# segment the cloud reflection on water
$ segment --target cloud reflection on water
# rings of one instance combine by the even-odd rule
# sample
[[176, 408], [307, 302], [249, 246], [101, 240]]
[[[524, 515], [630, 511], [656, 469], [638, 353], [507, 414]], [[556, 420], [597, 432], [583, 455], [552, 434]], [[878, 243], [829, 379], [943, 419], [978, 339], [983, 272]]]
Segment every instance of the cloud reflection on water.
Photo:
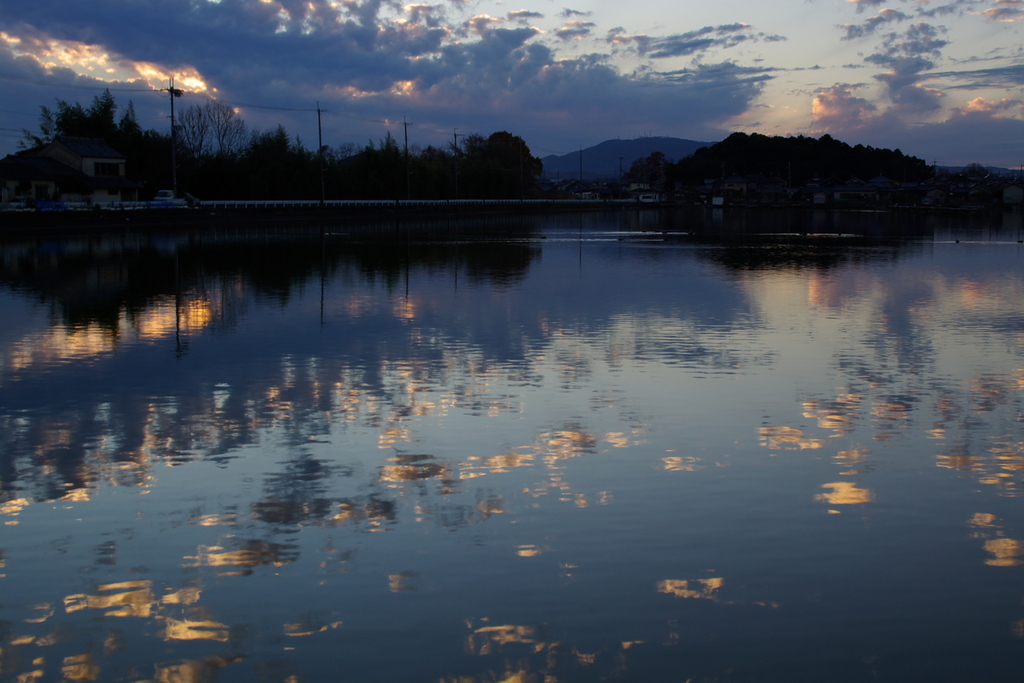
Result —
[[[145, 634], [128, 636], [158, 680], [211, 680], [268, 642], [268, 624], [229, 608], [250, 590], [240, 584], [289, 572], [325, 583], [341, 577], [394, 600], [429, 600], [441, 580], [430, 551], [414, 538], [466, 530], [474, 545], [500, 544], [505, 562], [532, 563], [525, 576], [556, 576], [567, 585], [591, 582], [596, 560], [566, 557], [568, 514], [615, 522], [604, 510], [645, 502], [635, 488], [683, 486], [687, 477], [713, 489], [723, 469], [785, 472], [818, 459], [824, 466], [791, 482], [816, 511], [849, 505], [872, 515], [899, 490], [877, 485], [897, 449], [927, 444], [929, 465], [964, 473], [1004, 497], [1019, 493], [1024, 441], [1015, 420], [1021, 413], [1024, 370], [1004, 367], [1020, 350], [1020, 272], [960, 265], [947, 272], [921, 254], [921, 244], [774, 254], [696, 242], [587, 246], [586, 256], [532, 242], [430, 242], [394, 255], [374, 242], [326, 246], [316, 239], [238, 245], [230, 240], [208, 244], [109, 242], [100, 260], [124, 262], [93, 291], [70, 288], [97, 267], [85, 250], [6, 272], [6, 280], [48, 307], [46, 320], [3, 349], [0, 408], [0, 514], [11, 527], [34, 525], [52, 509], [87, 518], [133, 492], [161, 502], [135, 505], [152, 515], [53, 540], [53, 552], [89, 537], [87, 569], [99, 579], [45, 599], [63, 607], [4, 636], [20, 663], [3, 673], [39, 670], [27, 651], [67, 642], [87, 650], [83, 614], [103, 614], [101, 630], [122, 619], [142, 623]], [[610, 675], [653, 658], [659, 637], [677, 645], [684, 628], [663, 618], [657, 638], [636, 625], [622, 628], [613, 647], [496, 617], [470, 616], [462, 652], [507, 667], [461, 680], [529, 680], [579, 666]], [[728, 572], [700, 578], [688, 568], [659, 567], [642, 591], [732, 608], [785, 604], [766, 587], [751, 589]], [[307, 614], [273, 603], [274, 633], [299, 643], [339, 637], [360, 627], [349, 615]], [[1014, 568], [1024, 554], [1013, 524], [991, 516], [972, 522], [988, 567]], [[73, 680], [100, 680], [117, 664], [90, 650], [61, 656], [62, 675]], [[204, 658], [149, 660], [150, 639], [205, 642]], [[642, 521], [668, 537], [701, 519], [680, 492], [673, 515]], [[136, 533], [173, 537], [174, 558], [132, 552]], [[289, 255], [276, 273], [246, 266], [244, 255], [263, 263], [281, 249]], [[385, 548], [402, 542], [421, 550], [394, 567]], [[17, 551], [5, 570], [25, 582], [25, 561]], [[724, 495], [711, 509], [725, 520], [737, 513]], [[645, 274], [636, 286], [619, 277], [629, 271]], [[52, 590], [83, 583], [59, 576]], [[967, 364], [958, 356], [966, 346], [977, 352]], [[288, 676], [301, 668], [297, 657], [284, 667]], [[774, 372], [788, 380], [758, 384]]]

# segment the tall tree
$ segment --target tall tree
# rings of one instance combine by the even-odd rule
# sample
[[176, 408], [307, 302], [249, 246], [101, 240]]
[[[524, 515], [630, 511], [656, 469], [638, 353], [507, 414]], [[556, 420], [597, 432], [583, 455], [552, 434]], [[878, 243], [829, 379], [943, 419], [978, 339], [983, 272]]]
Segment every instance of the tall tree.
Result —
[[205, 107], [206, 118], [209, 122], [216, 154], [231, 156], [241, 153], [245, 145], [247, 133], [245, 122], [240, 118], [232, 107], [217, 100], [211, 100]]
[[142, 129], [138, 121], [133, 102], [130, 100], [118, 124], [118, 134], [121, 139], [128, 139], [136, 137], [142, 133]]
[[203, 159], [209, 153], [210, 139], [210, 124], [203, 106], [191, 105], [183, 110], [177, 119], [177, 141], [180, 149], [189, 160], [196, 161]]
[[461, 165], [465, 167], [464, 178], [465, 196], [484, 198], [506, 198], [523, 197], [534, 193], [537, 177], [543, 172], [543, 162], [533, 155], [523, 139], [506, 131], [498, 131], [485, 138], [479, 134], [467, 135], [464, 146], [465, 160]]
[[36, 147], [51, 141], [57, 136], [85, 137], [100, 138], [112, 143], [119, 131], [115, 118], [117, 107], [115, 99], [108, 89], [103, 94], [95, 97], [87, 110], [79, 103], [69, 103], [63, 100], [57, 100], [56, 112], [45, 106], [41, 106], [40, 129], [38, 136], [25, 129], [21, 147]]
[[656, 151], [648, 156], [637, 159], [632, 163], [627, 176], [634, 181], [646, 183], [658, 189], [663, 189], [669, 164], [663, 152]]

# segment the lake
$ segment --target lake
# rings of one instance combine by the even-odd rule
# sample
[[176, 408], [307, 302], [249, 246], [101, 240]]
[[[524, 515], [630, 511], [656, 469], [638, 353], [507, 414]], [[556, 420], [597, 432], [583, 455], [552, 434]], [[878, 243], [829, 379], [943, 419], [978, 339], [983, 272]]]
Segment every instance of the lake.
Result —
[[1024, 251], [1021, 213], [984, 216], [871, 212], [630, 211], [355, 224], [248, 224], [74, 237], [3, 238], [0, 249], [0, 681], [37, 681], [566, 683], [578, 681], [1018, 681], [1024, 661]]

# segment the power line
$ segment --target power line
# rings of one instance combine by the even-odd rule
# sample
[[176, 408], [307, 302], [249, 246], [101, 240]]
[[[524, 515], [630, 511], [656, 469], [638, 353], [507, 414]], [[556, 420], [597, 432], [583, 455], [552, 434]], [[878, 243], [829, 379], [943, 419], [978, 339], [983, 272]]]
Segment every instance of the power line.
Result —
[[382, 119], [379, 118], [375, 119], [367, 118], [341, 112], [330, 112], [324, 109], [325, 113], [330, 113], [334, 115], [350, 119], [355, 120], [373, 123], [383, 123], [386, 125], [402, 125], [397, 122], [393, 122], [386, 118]]
[[[225, 104], [233, 106], [243, 107], [259, 109], [283, 111], [302, 112], [317, 112], [317, 108], [291, 108], [262, 105], [248, 103], [234, 102], [223, 100], [217, 100]], [[327, 114], [330, 111], [321, 109], [320, 111]]]
[[291, 108], [240, 102], [220, 99], [206, 93], [185, 92], [186, 95], [200, 96], [204, 96], [211, 100], [215, 100], [223, 104], [232, 106], [259, 109], [281, 111], [304, 112], [314, 113], [318, 111], [325, 113], [332, 113], [328, 110], [315, 108]]
[[445, 130], [438, 129], [427, 126], [421, 125], [416, 126], [422, 130], [423, 130], [447, 137], [450, 134]]

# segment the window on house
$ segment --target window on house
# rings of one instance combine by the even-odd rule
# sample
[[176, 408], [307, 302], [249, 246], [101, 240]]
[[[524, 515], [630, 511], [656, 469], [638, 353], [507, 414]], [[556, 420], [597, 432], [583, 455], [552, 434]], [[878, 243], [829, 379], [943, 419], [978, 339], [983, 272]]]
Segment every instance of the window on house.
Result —
[[96, 176], [113, 176], [115, 177], [120, 175], [120, 166], [118, 163], [100, 162], [96, 162], [94, 165], [94, 171]]

